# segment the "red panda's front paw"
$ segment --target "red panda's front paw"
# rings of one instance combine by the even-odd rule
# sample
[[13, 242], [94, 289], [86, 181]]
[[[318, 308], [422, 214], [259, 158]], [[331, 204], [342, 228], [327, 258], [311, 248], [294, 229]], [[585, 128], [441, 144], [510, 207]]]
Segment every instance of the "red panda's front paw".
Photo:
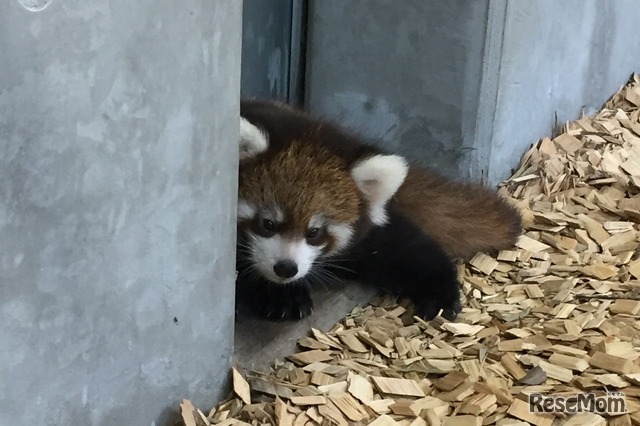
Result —
[[313, 304], [307, 289], [304, 285], [288, 285], [278, 289], [280, 291], [272, 292], [262, 300], [256, 302], [258, 313], [262, 316], [273, 321], [298, 320], [309, 316], [313, 311]]
[[442, 317], [450, 321], [454, 321], [462, 310], [462, 306], [459, 299], [455, 299], [450, 301], [440, 300], [431, 300], [425, 301], [417, 306], [419, 316], [423, 319], [427, 321], [431, 320], [437, 316], [442, 308]]
[[266, 304], [259, 309], [259, 313], [264, 317], [270, 320], [276, 321], [293, 320], [298, 320], [309, 316], [313, 311], [313, 305], [311, 301], [304, 303], [297, 303], [291, 300], [282, 300], [277, 302]]

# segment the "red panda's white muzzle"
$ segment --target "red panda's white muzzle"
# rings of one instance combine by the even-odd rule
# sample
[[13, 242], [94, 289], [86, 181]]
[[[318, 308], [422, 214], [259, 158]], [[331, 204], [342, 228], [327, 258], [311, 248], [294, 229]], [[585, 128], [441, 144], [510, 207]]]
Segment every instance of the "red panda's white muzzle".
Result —
[[311, 246], [303, 240], [295, 241], [290, 240], [278, 235], [268, 238], [253, 235], [250, 241], [250, 252], [251, 260], [254, 266], [261, 274], [264, 278], [275, 283], [286, 284], [300, 279], [306, 276], [310, 271], [315, 261], [322, 253], [322, 246]]

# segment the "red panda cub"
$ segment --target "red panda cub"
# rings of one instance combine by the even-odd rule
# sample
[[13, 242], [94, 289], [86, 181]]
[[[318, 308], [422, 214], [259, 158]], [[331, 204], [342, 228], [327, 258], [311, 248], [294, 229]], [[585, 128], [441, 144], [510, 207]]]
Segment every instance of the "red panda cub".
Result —
[[461, 309], [458, 278], [453, 258], [470, 256], [479, 251], [495, 251], [513, 246], [522, 228], [518, 212], [493, 193], [478, 185], [452, 182], [411, 164], [402, 157], [365, 143], [337, 125], [315, 117], [291, 106], [271, 101], [244, 100], [241, 104], [241, 128], [238, 206], [238, 243], [237, 247], [238, 297], [262, 316], [272, 319], [296, 319], [306, 317], [314, 309], [308, 289], [315, 282], [332, 277], [361, 280], [412, 300], [419, 316], [431, 320], [441, 309], [446, 318], [453, 320]]

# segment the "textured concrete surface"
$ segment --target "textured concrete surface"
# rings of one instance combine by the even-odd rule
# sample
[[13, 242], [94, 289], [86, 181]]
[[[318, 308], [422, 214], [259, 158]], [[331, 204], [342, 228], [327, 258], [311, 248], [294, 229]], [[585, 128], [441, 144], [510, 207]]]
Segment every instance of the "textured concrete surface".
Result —
[[472, 145], [481, 73], [487, 0], [472, 1], [458, 0], [444, 2], [436, 0], [415, 0], [399, 2], [388, 0], [310, 0], [309, 15], [306, 101], [310, 110], [338, 120], [369, 139], [380, 138], [385, 147], [399, 152], [429, 167], [437, 168], [449, 175], [457, 175], [459, 163]]
[[292, 20], [292, 0], [243, 0], [242, 66], [241, 92], [243, 97], [273, 98], [283, 100], [288, 100], [289, 84], [288, 80], [290, 61]]
[[583, 111], [589, 114], [600, 108], [607, 98], [626, 82], [632, 72], [640, 72], [640, 26], [637, 21], [640, 14], [640, 2], [633, 0], [572, 0], [566, 1], [539, 0], [532, 2], [519, 2], [507, 1], [504, 10], [504, 34], [499, 73], [490, 77], [496, 79], [495, 117], [483, 126], [493, 128], [487, 166], [489, 182], [497, 182], [508, 177], [510, 168], [516, 167], [521, 156], [530, 144], [551, 133], [557, 124], [561, 125], [568, 120], [579, 118]]
[[243, 0], [242, 60], [241, 93], [243, 97], [272, 98], [299, 104], [303, 96], [304, 82], [304, 53], [306, 21], [306, 0]]
[[529, 145], [552, 132], [557, 118], [559, 124], [596, 109], [635, 71], [640, 71], [640, 28], [637, 24], [640, 2], [629, 0], [510, 1], [504, 0], [456, 1], [419, 0], [403, 1], [401, 7], [392, 0], [310, 0], [309, 55], [307, 62], [307, 103], [311, 110], [337, 120], [371, 138], [378, 138], [384, 146], [452, 176], [483, 181], [492, 185], [507, 177]]
[[0, 2], [0, 322], [0, 425], [169, 425], [181, 398], [191, 398], [202, 407], [215, 402], [226, 381], [232, 354], [236, 175], [240, 73], [241, 1], [169, 0], [13, 0]]

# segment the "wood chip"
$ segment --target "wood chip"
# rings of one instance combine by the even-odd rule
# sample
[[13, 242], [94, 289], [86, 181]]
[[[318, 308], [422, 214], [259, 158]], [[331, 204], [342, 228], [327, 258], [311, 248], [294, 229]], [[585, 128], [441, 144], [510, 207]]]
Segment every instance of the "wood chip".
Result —
[[347, 393], [342, 393], [344, 394], [330, 396], [329, 398], [334, 405], [350, 420], [355, 422], [363, 420], [369, 417], [367, 413], [360, 405], [351, 395]]
[[321, 405], [326, 404], [326, 398], [320, 394], [315, 396], [293, 396], [291, 399], [291, 403], [297, 405], [301, 406], [314, 405]]
[[589, 362], [592, 366], [617, 373], [622, 374], [627, 374], [635, 372], [636, 368], [634, 364], [631, 360], [611, 355], [601, 352], [596, 352], [591, 358]]
[[510, 353], [506, 353], [501, 357], [501, 362], [503, 366], [514, 378], [514, 379], [519, 380], [525, 377], [526, 373], [518, 363], [515, 357]]
[[459, 371], [453, 371], [448, 374], [435, 382], [435, 387], [443, 391], [450, 391], [457, 387], [467, 380], [469, 379], [469, 375], [463, 372]]
[[576, 371], [583, 372], [589, 367], [589, 363], [585, 359], [579, 358], [575, 356], [566, 355], [558, 353], [553, 353], [549, 359], [549, 362], [555, 365]]
[[304, 365], [309, 364], [316, 362], [321, 362], [331, 360], [332, 358], [330, 351], [322, 350], [311, 350], [309, 351], [302, 352], [289, 356], [288, 358], [294, 361]]
[[487, 275], [491, 274], [495, 269], [498, 265], [498, 262], [494, 259], [482, 253], [478, 253], [471, 259], [469, 263], [480, 271]]
[[376, 419], [372, 422], [367, 425], [369, 426], [398, 426], [398, 423], [391, 417], [385, 414]]
[[374, 399], [374, 395], [373, 388], [371, 384], [367, 379], [355, 374], [350, 373], [348, 380], [348, 392], [361, 402], [366, 403], [371, 401]]
[[610, 311], [614, 313], [626, 314], [636, 316], [640, 313], [640, 301], [636, 300], [632, 300], [618, 299], [610, 306]]
[[240, 397], [245, 404], [251, 404], [250, 388], [249, 384], [241, 374], [234, 368], [232, 368], [233, 384], [233, 389], [236, 394]]
[[445, 426], [482, 426], [482, 418], [477, 416], [469, 415], [455, 415], [457, 416], [450, 417], [445, 420], [442, 425]]
[[360, 353], [366, 353], [369, 351], [355, 335], [351, 333], [344, 333], [339, 336], [340, 340], [353, 352]]
[[537, 426], [551, 426], [553, 423], [553, 415], [535, 413], [531, 412], [530, 408], [528, 403], [524, 401], [519, 399], [515, 399], [509, 408], [507, 413], [517, 418]]
[[542, 360], [538, 363], [538, 367], [544, 370], [548, 377], [558, 380], [562, 382], [570, 382], [574, 377], [572, 371], [567, 368], [561, 367]]
[[389, 394], [407, 396], [425, 396], [424, 392], [415, 381], [408, 379], [392, 378], [371, 376], [370, 378], [381, 393]]
[[442, 328], [456, 335], [463, 335], [470, 336], [476, 334], [486, 327], [479, 325], [473, 325], [461, 323], [442, 323]]

